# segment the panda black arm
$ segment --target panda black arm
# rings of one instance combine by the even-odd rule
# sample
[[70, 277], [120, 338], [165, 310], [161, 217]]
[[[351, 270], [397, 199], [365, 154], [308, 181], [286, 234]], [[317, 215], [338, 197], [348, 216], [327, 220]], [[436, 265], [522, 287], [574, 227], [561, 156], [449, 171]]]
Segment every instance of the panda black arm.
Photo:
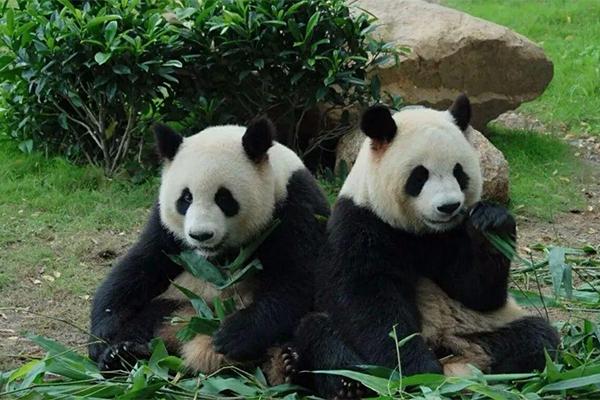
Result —
[[[326, 310], [345, 341], [358, 352], [367, 364], [380, 365], [392, 368], [397, 365], [396, 344], [389, 335], [395, 325], [399, 340], [420, 331], [420, 315], [416, 305], [415, 290], [417, 274], [402, 256], [395, 230], [377, 218], [371, 211], [357, 206], [350, 200], [341, 198], [338, 202], [330, 222], [328, 242], [320, 267], [327, 271], [317, 283], [319, 287], [318, 307]], [[403, 370], [407, 374], [426, 372], [441, 372], [441, 367], [434, 355], [428, 348], [421, 336], [415, 336], [407, 345], [400, 348]]]
[[260, 248], [257, 255], [263, 266], [259, 287], [254, 294], [254, 300], [251, 305], [231, 316], [213, 338], [216, 349], [231, 359], [241, 361], [259, 358], [267, 348], [279, 342], [290, 339], [301, 318], [311, 309], [314, 289], [313, 274], [319, 250], [324, 238], [324, 224], [319, 221], [316, 215], [329, 216], [329, 207], [325, 198], [314, 179], [307, 170], [300, 170], [293, 174], [287, 186], [287, 200], [278, 206], [275, 217], [280, 219], [280, 224]]
[[90, 344], [89, 351], [92, 359], [98, 360], [108, 345], [129, 341], [140, 343], [146, 343], [152, 338], [154, 325], [161, 320], [164, 315], [163, 308], [169, 308], [168, 304], [157, 303], [150, 309], [151, 301], [167, 288], [171, 280], [181, 272], [181, 267], [173, 263], [166, 255], [181, 252], [173, 237], [161, 226], [158, 205], [156, 205], [143, 232], [135, 244], [110, 272], [94, 295], [91, 314], [91, 333], [95, 342], [99, 337], [107, 342]]
[[465, 224], [458, 230], [450, 234], [451, 238], [446, 239], [445, 259], [440, 261], [434, 271], [430, 271], [431, 278], [451, 297], [461, 302], [466, 306], [478, 311], [490, 311], [500, 308], [505, 304], [507, 297], [508, 283], [511, 260], [495, 248], [485, 234], [493, 234], [510, 239], [514, 243], [516, 236], [516, 226], [514, 218], [504, 207], [485, 202], [479, 202], [473, 207]]

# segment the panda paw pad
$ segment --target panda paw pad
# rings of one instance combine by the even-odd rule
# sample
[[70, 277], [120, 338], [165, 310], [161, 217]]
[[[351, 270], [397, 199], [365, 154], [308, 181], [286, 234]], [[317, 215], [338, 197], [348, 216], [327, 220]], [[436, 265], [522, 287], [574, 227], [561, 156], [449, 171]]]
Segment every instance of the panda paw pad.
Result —
[[281, 359], [283, 366], [283, 370], [284, 378], [286, 383], [291, 383], [293, 377], [297, 372], [298, 367], [299, 355], [295, 349], [290, 346], [286, 346], [282, 351], [281, 355]]
[[359, 400], [367, 394], [365, 389], [363, 385], [358, 382], [342, 378], [341, 381], [341, 386], [333, 400]]

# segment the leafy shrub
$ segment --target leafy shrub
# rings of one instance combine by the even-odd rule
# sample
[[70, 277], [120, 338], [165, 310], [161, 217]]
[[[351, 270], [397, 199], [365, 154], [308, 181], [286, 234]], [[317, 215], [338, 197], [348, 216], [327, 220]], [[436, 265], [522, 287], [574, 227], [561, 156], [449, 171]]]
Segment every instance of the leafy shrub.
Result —
[[181, 47], [182, 43], [175, 29], [162, 18], [161, 12], [168, 3], [162, 0], [132, 1], [113, 0], [83, 2], [82, 7], [76, 7], [68, 0], [52, 1], [34, 0], [26, 3], [22, 9], [7, 8], [0, 23], [3, 44], [10, 51], [1, 59], [2, 77], [9, 82], [4, 84], [7, 111], [3, 120], [11, 135], [25, 143], [24, 148], [30, 149], [32, 143], [76, 157], [85, 156], [90, 163], [101, 165], [107, 174], [112, 174], [127, 157], [139, 152], [148, 123], [161, 107], [163, 99], [172, 93], [171, 84], [176, 81], [173, 75], [174, 70], [182, 66], [181, 60], [171, 59], [173, 48]]
[[124, 161], [141, 160], [149, 122], [158, 119], [176, 122], [188, 134], [215, 123], [244, 123], [258, 114], [268, 114], [274, 119], [281, 133], [281, 141], [306, 155], [328, 139], [335, 139], [346, 131], [345, 118], [331, 119], [332, 114], [345, 116], [340, 110], [379, 99], [379, 80], [367, 80], [367, 68], [394, 55], [392, 47], [370, 37], [374, 20], [363, 12], [352, 13], [345, 0], [170, 0], [131, 1], [117, 0], [72, 2], [68, 0], [34, 0], [19, 8], [4, 8], [0, 22], [0, 33], [5, 50], [0, 56], [0, 78], [6, 111], [1, 122], [10, 134], [21, 142], [21, 150], [43, 147], [103, 166], [106, 174], [112, 174]]
[[[200, 2], [188, 0], [186, 6], [174, 10], [173, 19], [184, 26], [183, 33], [189, 54], [181, 56], [197, 58], [186, 66], [185, 72], [191, 72], [193, 79], [180, 79], [182, 85], [177, 94], [188, 93], [182, 97], [177, 110], [195, 118], [187, 124], [197, 130], [198, 124], [217, 122], [201, 116], [229, 117], [231, 121], [244, 122], [259, 114], [267, 113], [273, 118], [283, 134], [279, 139], [296, 150], [309, 150], [312, 144], [301, 140], [322, 138], [330, 111], [379, 99], [379, 83], [377, 79], [368, 83], [366, 73], [370, 65], [384, 61], [394, 54], [391, 46], [371, 38], [369, 34], [375, 27], [372, 16], [349, 8], [345, 0], [240, 0], [233, 1], [211, 0]], [[326, 104], [324, 113], [316, 112], [317, 124], [308, 120], [318, 104]], [[314, 132], [302, 132], [308, 128]], [[194, 101], [198, 96], [202, 101]]]

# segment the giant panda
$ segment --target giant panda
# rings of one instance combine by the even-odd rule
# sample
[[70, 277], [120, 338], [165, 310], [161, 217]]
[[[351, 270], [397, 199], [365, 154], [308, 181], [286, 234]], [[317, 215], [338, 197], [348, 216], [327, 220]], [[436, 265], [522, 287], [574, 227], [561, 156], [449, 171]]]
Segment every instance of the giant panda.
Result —
[[[234, 125], [211, 127], [185, 139], [167, 126], [157, 125], [155, 129], [158, 151], [163, 161], [159, 198], [140, 237], [108, 275], [95, 293], [91, 314], [91, 330], [93, 342], [89, 347], [89, 354], [102, 370], [118, 370], [134, 364], [136, 359], [148, 357], [151, 338], [162, 337], [170, 351], [181, 355], [190, 371], [212, 372], [224, 365], [260, 361], [271, 347], [290, 338], [299, 320], [313, 306], [313, 261], [323, 240], [325, 227], [318, 216], [329, 216], [329, 206], [321, 189], [298, 157], [289, 149], [273, 141], [275, 129], [267, 118], [259, 118], [246, 128]], [[277, 218], [278, 225], [254, 253], [262, 264], [262, 271], [221, 292], [210, 283], [194, 278], [169, 258], [185, 250], [193, 250], [210, 260], [230, 259], [243, 247], [272, 225]], [[210, 304], [215, 297], [234, 297], [239, 309], [225, 320], [213, 336], [198, 335], [187, 343], [179, 342], [174, 335], [180, 327], [170, 324], [171, 316], [189, 316], [194, 311], [182, 294], [172, 283], [176, 283], [200, 295]]]
[[[361, 396], [359, 385], [329, 375], [296, 373], [296, 371], [350, 368], [357, 365], [377, 365], [395, 369], [400, 361], [403, 374], [432, 373], [459, 375], [470, 372], [469, 363], [489, 373], [518, 372], [544, 369], [545, 361], [544, 350], [553, 351], [560, 342], [557, 333], [545, 319], [529, 315], [508, 296], [510, 260], [495, 249], [486, 236], [493, 233], [516, 240], [515, 220], [504, 207], [481, 201], [482, 181], [478, 155], [469, 141], [470, 102], [461, 94], [447, 111], [439, 111], [423, 107], [409, 107], [393, 114], [385, 106], [373, 106], [362, 115], [361, 128], [367, 137], [341, 190], [328, 224], [326, 242], [318, 268], [316, 311], [303, 319], [292, 342], [281, 354], [279, 364], [291, 381], [314, 388], [320, 396], [343, 398]], [[419, 332], [397, 351], [390, 333], [395, 328], [398, 340]]]

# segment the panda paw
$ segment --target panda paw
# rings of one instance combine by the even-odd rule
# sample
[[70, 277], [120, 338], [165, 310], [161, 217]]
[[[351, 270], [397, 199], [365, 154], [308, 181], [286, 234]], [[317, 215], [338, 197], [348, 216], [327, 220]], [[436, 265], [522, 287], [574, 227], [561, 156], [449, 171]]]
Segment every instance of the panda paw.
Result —
[[516, 229], [516, 223], [514, 218], [506, 208], [489, 202], [480, 202], [470, 209], [469, 220], [472, 227], [479, 233], [491, 233], [502, 236], [513, 238], [515, 237]]
[[360, 383], [356, 381], [350, 380], [345, 378], [341, 378], [340, 387], [337, 392], [333, 399], [336, 400], [359, 400], [364, 397], [369, 395], [368, 390]]
[[299, 356], [298, 352], [293, 347], [289, 346], [285, 346], [281, 354], [281, 360], [283, 367], [283, 374], [285, 383], [291, 383], [294, 377], [298, 370]]
[[241, 310], [227, 318], [219, 329], [213, 336], [213, 344], [214, 348], [217, 352], [222, 354], [228, 359], [241, 362], [258, 359], [266, 349], [257, 340], [260, 336], [254, 333], [252, 329], [254, 325], [247, 315], [243, 311], [245, 310]]
[[102, 371], [124, 371], [131, 370], [139, 359], [145, 359], [149, 358], [151, 354], [149, 344], [145, 343], [140, 343], [132, 341], [124, 341], [108, 346], [98, 359], [98, 368]]

